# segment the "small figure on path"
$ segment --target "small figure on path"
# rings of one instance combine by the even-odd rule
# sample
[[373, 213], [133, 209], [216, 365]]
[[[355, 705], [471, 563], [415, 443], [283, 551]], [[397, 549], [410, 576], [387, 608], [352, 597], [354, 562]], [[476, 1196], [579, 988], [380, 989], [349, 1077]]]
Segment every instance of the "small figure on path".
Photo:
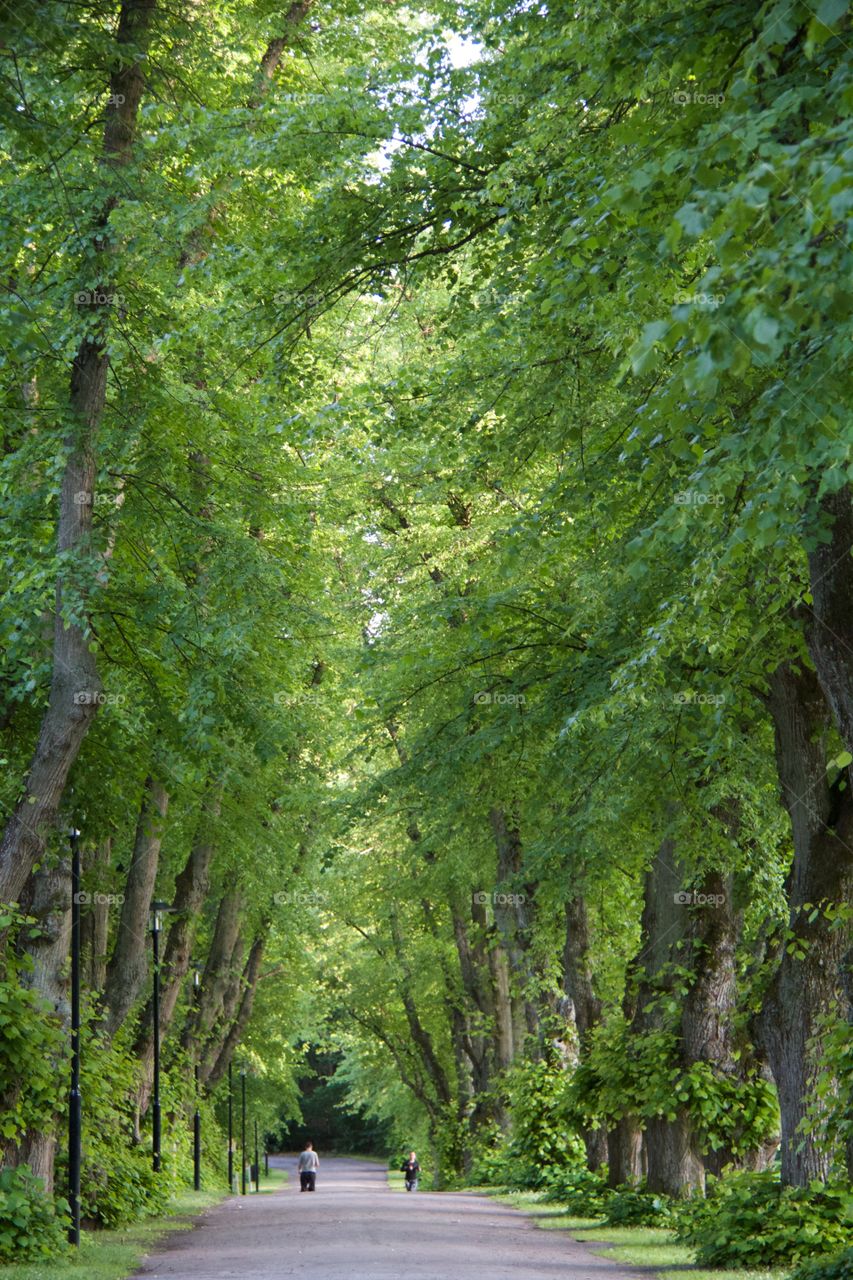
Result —
[[316, 1175], [319, 1168], [319, 1159], [313, 1148], [311, 1140], [306, 1142], [305, 1147], [298, 1159], [297, 1168], [300, 1178], [300, 1192], [308, 1191], [314, 1192], [316, 1184]]
[[418, 1186], [418, 1177], [420, 1170], [420, 1166], [414, 1151], [411, 1151], [408, 1160], [401, 1166], [405, 1176], [406, 1190], [410, 1192], [416, 1191]]

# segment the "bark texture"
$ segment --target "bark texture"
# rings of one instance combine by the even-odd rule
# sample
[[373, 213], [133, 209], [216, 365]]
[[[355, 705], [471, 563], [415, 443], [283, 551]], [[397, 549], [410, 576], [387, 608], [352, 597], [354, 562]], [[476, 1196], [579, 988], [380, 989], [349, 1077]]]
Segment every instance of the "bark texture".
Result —
[[[590, 948], [589, 923], [586, 902], [582, 894], [575, 894], [565, 903], [565, 920], [566, 930], [563, 954], [563, 988], [570, 1002], [578, 1041], [578, 1057], [582, 1060], [587, 1052], [590, 1033], [601, 1019], [602, 1005], [595, 992], [589, 952]], [[588, 1167], [595, 1172], [608, 1161], [607, 1134], [605, 1128], [583, 1129], [582, 1135], [586, 1149]]]
[[842, 769], [834, 778], [827, 771], [826, 733], [829, 726], [829, 708], [815, 673], [803, 664], [784, 663], [771, 676], [768, 704], [774, 725], [777, 766], [783, 799], [791, 819], [794, 857], [786, 884], [791, 940], [779, 948], [778, 961], [763, 1002], [758, 1027], [779, 1094], [782, 1124], [782, 1180], [798, 1187], [829, 1176], [829, 1156], [814, 1136], [797, 1132], [810, 1101], [815, 1098], [820, 1069], [817, 1034], [820, 1015], [828, 1012], [842, 995], [842, 966], [848, 943], [844, 930], [831, 928], [822, 911], [813, 912], [823, 904], [848, 902], [853, 894], [853, 808], [850, 769]]
[[220, 899], [213, 936], [203, 972], [198, 1000], [192, 1014], [187, 1020], [182, 1036], [182, 1045], [188, 1049], [193, 1043], [201, 1051], [222, 1011], [231, 975], [231, 965], [240, 936], [242, 917], [242, 902], [239, 888], [233, 887], [226, 890]]
[[[683, 903], [685, 876], [676, 856], [674, 842], [667, 837], [662, 843], [653, 864], [646, 874], [642, 923], [642, 949], [633, 966], [638, 981], [637, 1004], [631, 1029], [641, 1035], [657, 1029], [664, 1024], [656, 998], [668, 984], [666, 968], [679, 954], [675, 948], [689, 933], [689, 919]], [[645, 1133], [646, 1174], [649, 1190], [682, 1197], [704, 1189], [705, 1172], [700, 1145], [688, 1109], [681, 1105], [676, 1111], [675, 1119], [653, 1118], [647, 1121]]]
[[812, 606], [807, 633], [808, 644], [819, 682], [847, 749], [853, 753], [853, 505], [849, 485], [838, 492], [824, 497], [819, 514], [829, 527], [829, 541], [819, 543], [809, 555], [809, 566]]
[[103, 1001], [105, 1030], [113, 1037], [141, 996], [148, 973], [148, 931], [150, 907], [153, 898], [169, 800], [165, 787], [153, 776], [149, 776], [144, 784], [130, 865], [128, 869], [115, 946], [108, 966]]
[[[71, 919], [69, 886], [71, 870], [69, 863], [63, 861], [52, 866], [43, 866], [30, 878], [22, 905], [39, 923], [39, 936], [28, 943], [27, 950], [33, 962], [32, 971], [22, 974], [22, 982], [39, 993], [44, 1002], [45, 1016], [67, 1025], [70, 1015], [68, 996], [68, 978], [65, 963], [69, 951]], [[35, 1175], [43, 1180], [48, 1193], [52, 1195], [54, 1179], [54, 1161], [61, 1118], [57, 1116], [53, 1125], [44, 1130], [27, 1133], [18, 1145], [4, 1154], [4, 1163], [11, 1165], [28, 1164]]]
[[266, 925], [263, 930], [253, 941], [243, 974], [242, 987], [238, 1010], [235, 1018], [224, 1037], [218, 1053], [206, 1077], [207, 1090], [213, 1090], [224, 1076], [247, 1027], [253, 1005], [266, 943], [268, 930]]
[[[95, 894], [81, 913], [81, 949], [83, 960], [83, 980], [88, 990], [95, 992], [102, 991], [105, 982], [109, 941], [110, 905], [108, 901], [100, 901]], [[89, 881], [98, 889], [100, 878], [99, 873], [109, 868], [112, 850], [112, 838], [108, 838], [100, 844], [92, 857], [83, 867], [84, 882]]]
[[[68, 775], [97, 710], [102, 689], [86, 623], [67, 622], [66, 607], [79, 604], [68, 596], [66, 580], [61, 576], [56, 580], [51, 684], [48, 704], [20, 799], [6, 825], [0, 844], [0, 901], [17, 901], [33, 867], [43, 854], [55, 822]], [[118, 197], [109, 196], [94, 229], [98, 278], [91, 281], [92, 288], [107, 301], [97, 305], [96, 327], [81, 341], [72, 364], [69, 393], [70, 428], [65, 441], [66, 459], [60, 490], [56, 548], [61, 558], [80, 563], [92, 557], [92, 518], [96, 464], [96, 441], [105, 406], [108, 364], [107, 326], [115, 269], [115, 253], [109, 249], [107, 226]], [[156, 0], [124, 0], [120, 11], [116, 40], [133, 51], [112, 70], [102, 149], [104, 170], [128, 167], [143, 88], [143, 62]]]
[[[215, 823], [220, 811], [221, 788], [217, 787], [209, 791], [203, 800], [200, 820], [189, 856], [176, 881], [172, 917], [161, 964], [160, 1013], [161, 1034], [165, 1036], [173, 1018], [182, 986], [190, 967], [191, 951], [197, 921], [201, 913], [208, 891], [210, 868], [215, 849], [214, 838]], [[139, 1093], [139, 1115], [144, 1115], [148, 1108], [153, 1080], [153, 1053], [152, 1012], [150, 1000], [143, 1013], [135, 1049], [142, 1065], [142, 1077]]]
[[[531, 922], [533, 907], [533, 886], [519, 883], [523, 868], [523, 845], [517, 823], [500, 807], [493, 807], [488, 815], [496, 846], [498, 891], [495, 896], [494, 907], [495, 926], [505, 958], [508, 986], [510, 1027], [512, 1036], [511, 1061], [523, 1053], [528, 1035], [536, 1040], [539, 1034], [539, 1013], [535, 999], [536, 977], [530, 957]], [[501, 994], [503, 990], [503, 973], [501, 973]]]

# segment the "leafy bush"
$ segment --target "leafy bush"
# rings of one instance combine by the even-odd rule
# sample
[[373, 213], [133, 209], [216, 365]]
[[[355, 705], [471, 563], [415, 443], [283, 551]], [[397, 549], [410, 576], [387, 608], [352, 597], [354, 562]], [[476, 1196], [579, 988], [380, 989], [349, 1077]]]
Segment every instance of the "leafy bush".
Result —
[[[819, 1142], [843, 1168], [845, 1147], [853, 1141], [853, 1039], [846, 1011], [836, 1008], [818, 1019], [818, 1030], [812, 1046], [821, 1063], [821, 1074], [814, 1093], [808, 1104], [806, 1117], [801, 1128], [816, 1136]], [[841, 918], [846, 920], [851, 909], [848, 908]]]
[[830, 1257], [822, 1257], [808, 1261], [800, 1265], [790, 1276], [788, 1280], [853, 1280], [853, 1246], [841, 1252]]
[[623, 1187], [612, 1192], [606, 1206], [606, 1221], [608, 1225], [629, 1226], [666, 1226], [671, 1222], [673, 1214], [673, 1203], [668, 1197], [635, 1187]]
[[568, 1076], [561, 1065], [542, 1061], [518, 1062], [503, 1075], [502, 1099], [512, 1119], [511, 1133], [505, 1133], [494, 1121], [483, 1129], [478, 1137], [469, 1181], [480, 1184], [525, 1189], [547, 1188], [563, 1172], [584, 1170], [585, 1149], [566, 1110]]
[[[779, 1132], [779, 1112], [775, 1088], [757, 1072], [740, 1079], [718, 1072], [710, 1062], [693, 1062], [686, 1070], [680, 1063], [677, 1024], [681, 1004], [672, 995], [659, 995], [656, 1002], [666, 1025], [638, 1036], [621, 1012], [594, 1028], [587, 1057], [576, 1068], [566, 1094], [565, 1109], [576, 1125], [610, 1124], [628, 1115], [644, 1118], [661, 1117], [674, 1121], [679, 1108], [686, 1108], [705, 1151], [724, 1149], [738, 1155], [760, 1148], [765, 1140]], [[689, 982], [687, 971], [670, 969], [683, 984]]]
[[166, 1160], [160, 1174], [153, 1172], [150, 1151], [147, 1147], [131, 1147], [127, 1141], [99, 1145], [95, 1153], [88, 1153], [83, 1164], [81, 1183], [81, 1211], [85, 1219], [107, 1228], [121, 1226], [145, 1217], [164, 1213], [169, 1203], [171, 1189]]
[[849, 1193], [817, 1182], [806, 1188], [782, 1187], [772, 1172], [733, 1175], [721, 1181], [709, 1180], [709, 1194], [705, 1200], [691, 1201], [679, 1208], [676, 1219], [678, 1239], [697, 1249], [697, 1262], [703, 1266], [760, 1267], [789, 1265], [846, 1244], [849, 1239]]
[[39, 1261], [63, 1252], [67, 1247], [67, 1220], [60, 1216], [68, 1209], [64, 1201], [56, 1202], [45, 1194], [43, 1182], [25, 1165], [0, 1171], [0, 1262], [23, 1261]]
[[560, 1169], [547, 1171], [544, 1183], [546, 1200], [560, 1203], [572, 1213], [583, 1217], [598, 1218], [604, 1215], [607, 1204], [613, 1193], [607, 1184], [606, 1175], [600, 1172], [592, 1172], [587, 1169]]
[[[97, 1021], [88, 1020], [84, 1032], [81, 1084], [84, 1101], [81, 1182], [81, 1214], [85, 1222], [110, 1229], [165, 1212], [172, 1193], [192, 1183], [191, 1115], [194, 1103], [191, 1067], [181, 1058], [170, 1064], [162, 1076], [163, 1135], [161, 1171], [155, 1174], [152, 1168], [150, 1136], [147, 1132], [142, 1143], [134, 1143], [133, 1136], [139, 1066], [129, 1046], [130, 1029], [109, 1042], [99, 1034]], [[202, 1098], [203, 1175], [222, 1178], [219, 1168], [224, 1145], [210, 1100]], [[56, 1185], [63, 1185], [67, 1176], [67, 1156], [63, 1143], [57, 1154]]]
[[64, 1039], [61, 1025], [52, 1008], [46, 1007], [44, 997], [36, 990], [25, 985], [24, 975], [32, 969], [32, 959], [25, 953], [19, 954], [17, 945], [38, 934], [38, 928], [32, 919], [5, 909], [0, 915], [0, 931], [8, 931], [0, 959], [0, 1137], [6, 1142], [13, 1142], [26, 1132], [37, 1131], [52, 1121], [60, 1091], [57, 1063], [63, 1052]]
[[480, 1129], [473, 1152], [470, 1180], [474, 1185], [497, 1186], [505, 1185], [508, 1172], [507, 1139], [497, 1124], [492, 1122]]
[[561, 1065], [540, 1061], [518, 1063], [506, 1073], [506, 1087], [508, 1107], [512, 1120], [512, 1135], [506, 1145], [503, 1180], [507, 1185], [537, 1188], [544, 1186], [550, 1173], [554, 1170], [583, 1167], [586, 1151], [569, 1121], [566, 1105], [567, 1093], [567, 1074]]

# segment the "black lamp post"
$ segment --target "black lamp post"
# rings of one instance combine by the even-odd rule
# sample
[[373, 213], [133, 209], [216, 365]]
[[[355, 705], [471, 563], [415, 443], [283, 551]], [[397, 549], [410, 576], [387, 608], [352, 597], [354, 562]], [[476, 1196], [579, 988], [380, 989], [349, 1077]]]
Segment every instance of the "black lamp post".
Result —
[[233, 1192], [234, 1177], [233, 1164], [233, 1084], [232, 1065], [229, 1061], [228, 1072], [228, 1184], [229, 1192]]
[[257, 1193], [260, 1189], [260, 1165], [259, 1156], [258, 1133], [258, 1124], [256, 1116], [254, 1122], [254, 1160], [256, 1180], [255, 1184]]
[[72, 857], [71, 884], [72, 893], [71, 914], [71, 1042], [72, 1054], [69, 1105], [68, 1194], [71, 1217], [69, 1229], [69, 1242], [78, 1247], [80, 1242], [80, 1200], [82, 1133], [82, 1100], [80, 1086], [80, 1005], [81, 893], [80, 889], [81, 871], [79, 844], [80, 831], [72, 827], [69, 833]]
[[[194, 1175], [194, 1190], [199, 1191], [201, 1187], [201, 1120], [199, 1106], [199, 1073], [198, 1048], [196, 1047], [194, 1070], [195, 1100], [195, 1108], [193, 1126], [193, 1153]], [[200, 997], [200, 975], [198, 969], [195, 968], [193, 981], [194, 991], [194, 1000], [197, 1011]]]
[[160, 1091], [160, 978], [159, 937], [162, 926], [162, 912], [174, 910], [169, 904], [155, 900], [151, 905], [152, 954], [153, 962], [153, 994], [152, 998], [154, 1067], [152, 1114], [152, 1158], [154, 1172], [159, 1171], [161, 1166], [161, 1114]]
[[240, 1072], [241, 1080], [242, 1097], [241, 1104], [242, 1115], [241, 1120], [241, 1195], [247, 1195], [246, 1174], [246, 1071], [244, 1067]]

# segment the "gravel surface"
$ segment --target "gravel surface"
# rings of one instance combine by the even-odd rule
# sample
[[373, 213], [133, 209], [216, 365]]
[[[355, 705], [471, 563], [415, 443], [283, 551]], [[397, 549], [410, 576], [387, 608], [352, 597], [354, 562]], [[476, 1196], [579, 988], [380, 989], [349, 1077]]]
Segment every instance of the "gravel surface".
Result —
[[322, 1158], [316, 1193], [300, 1193], [294, 1158], [271, 1158], [271, 1164], [290, 1169], [290, 1182], [282, 1191], [229, 1199], [199, 1218], [194, 1230], [171, 1234], [158, 1251], [149, 1255], [135, 1276], [168, 1280], [275, 1280], [296, 1275], [321, 1280], [505, 1280], [635, 1280], [644, 1272], [618, 1267], [562, 1233], [538, 1228], [531, 1217], [482, 1196], [465, 1193], [396, 1192], [388, 1189], [384, 1166], [355, 1159]]

